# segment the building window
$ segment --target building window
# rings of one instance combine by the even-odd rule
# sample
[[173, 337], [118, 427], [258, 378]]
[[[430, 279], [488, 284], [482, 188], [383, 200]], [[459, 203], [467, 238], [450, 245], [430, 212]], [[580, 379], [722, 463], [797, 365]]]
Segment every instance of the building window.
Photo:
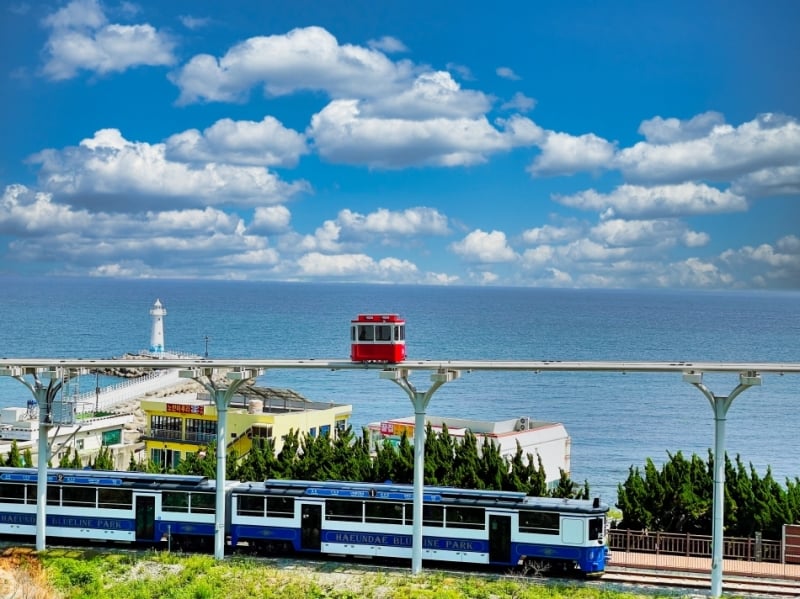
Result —
[[153, 415], [150, 422], [151, 436], [155, 438], [166, 439], [173, 439], [177, 440], [181, 439], [182, 432], [181, 429], [182, 419], [177, 417], [162, 416], [158, 415]]
[[186, 440], [196, 442], [202, 444], [208, 444], [216, 439], [216, 421], [191, 418], [186, 420]]

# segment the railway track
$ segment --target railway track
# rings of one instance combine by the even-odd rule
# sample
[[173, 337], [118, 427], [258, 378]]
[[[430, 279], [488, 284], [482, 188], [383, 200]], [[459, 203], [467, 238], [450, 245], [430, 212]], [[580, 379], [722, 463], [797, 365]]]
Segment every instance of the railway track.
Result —
[[[620, 585], [626, 588], [634, 587], [646, 590], [652, 590], [660, 588], [671, 588], [677, 591], [683, 590], [688, 593], [695, 591], [709, 591], [711, 587], [711, 575], [704, 573], [660, 570], [614, 566], [609, 566], [604, 575], [597, 583]], [[732, 594], [747, 597], [800, 597], [800, 581], [785, 579], [767, 578], [727, 574], [723, 580], [723, 591], [727, 594]]]

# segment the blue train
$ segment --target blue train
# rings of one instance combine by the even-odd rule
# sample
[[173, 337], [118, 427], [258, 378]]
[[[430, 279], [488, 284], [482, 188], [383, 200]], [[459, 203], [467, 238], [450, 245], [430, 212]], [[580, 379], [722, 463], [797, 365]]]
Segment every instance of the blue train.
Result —
[[[226, 530], [231, 548], [243, 547], [263, 554], [320, 554], [411, 559], [413, 488], [409, 485], [279, 480], [260, 482], [226, 481]], [[609, 554], [605, 542], [607, 505], [595, 501], [529, 497], [522, 493], [425, 487], [423, 505], [423, 560], [503, 566], [531, 565], [536, 568], [602, 575]], [[211, 549], [214, 543], [216, 482], [205, 477], [105, 471], [56, 469], [48, 471], [47, 504], [47, 537], [147, 544], [169, 542], [174, 548]], [[36, 538], [37, 473], [35, 469], [1, 467], [0, 472], [0, 536]]]

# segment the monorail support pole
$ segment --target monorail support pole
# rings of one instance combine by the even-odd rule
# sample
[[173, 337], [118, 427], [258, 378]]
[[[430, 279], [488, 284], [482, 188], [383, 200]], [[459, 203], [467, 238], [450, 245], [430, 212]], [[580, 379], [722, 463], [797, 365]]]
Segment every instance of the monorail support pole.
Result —
[[714, 413], [715, 428], [714, 437], [714, 471], [712, 541], [711, 597], [718, 598], [722, 596], [723, 555], [724, 535], [724, 503], [725, 481], [725, 429], [727, 412], [735, 398], [741, 393], [752, 386], [761, 385], [761, 378], [758, 373], [750, 371], [740, 374], [740, 382], [728, 396], [717, 396], [702, 383], [702, 373], [685, 373], [683, 379], [698, 388], [708, 399]]
[[[63, 383], [63, 371], [59, 368], [47, 369], [24, 369], [16, 367], [3, 370], [2, 374], [10, 375], [28, 388], [33, 395], [38, 405], [39, 417], [37, 456], [37, 500], [36, 523], [36, 551], [43, 551], [46, 547], [46, 514], [47, 492], [47, 471], [49, 442], [48, 433], [53, 424], [52, 411], [52, 404]], [[46, 387], [39, 377], [39, 373], [49, 376], [49, 382]], [[23, 374], [33, 374], [33, 384], [23, 378]]]
[[260, 375], [261, 371], [235, 370], [227, 373], [226, 378], [231, 381], [227, 386], [215, 380], [216, 371], [212, 369], [194, 369], [180, 372], [181, 378], [192, 378], [204, 387], [213, 397], [217, 413], [217, 425], [215, 513], [214, 555], [216, 560], [224, 560], [226, 536], [225, 532], [226, 514], [225, 494], [226, 480], [226, 467], [227, 441], [226, 424], [228, 407], [232, 398], [241, 386], [250, 380]]
[[405, 390], [411, 400], [415, 413], [414, 442], [414, 475], [413, 498], [412, 561], [412, 574], [417, 575], [422, 571], [423, 526], [424, 453], [426, 429], [425, 415], [427, 407], [434, 392], [445, 383], [455, 380], [459, 377], [460, 372], [455, 370], [441, 370], [431, 375], [432, 386], [425, 392], [419, 391], [408, 381], [408, 369], [382, 370], [380, 377], [391, 380]]

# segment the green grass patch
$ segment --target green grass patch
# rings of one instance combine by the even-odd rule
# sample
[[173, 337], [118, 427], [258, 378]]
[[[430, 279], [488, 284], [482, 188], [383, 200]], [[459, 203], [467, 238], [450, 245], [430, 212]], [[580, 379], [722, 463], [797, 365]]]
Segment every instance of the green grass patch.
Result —
[[160, 552], [116, 554], [53, 549], [38, 554], [49, 582], [66, 599], [86, 599], [100, 597], [119, 599], [322, 599], [506, 599], [625, 599], [660, 596], [627, 594], [523, 577], [478, 576], [426, 571], [417, 576], [399, 570], [375, 570], [362, 565], [323, 563], [307, 564], [300, 560], [263, 560], [234, 556], [218, 562], [211, 556]]

